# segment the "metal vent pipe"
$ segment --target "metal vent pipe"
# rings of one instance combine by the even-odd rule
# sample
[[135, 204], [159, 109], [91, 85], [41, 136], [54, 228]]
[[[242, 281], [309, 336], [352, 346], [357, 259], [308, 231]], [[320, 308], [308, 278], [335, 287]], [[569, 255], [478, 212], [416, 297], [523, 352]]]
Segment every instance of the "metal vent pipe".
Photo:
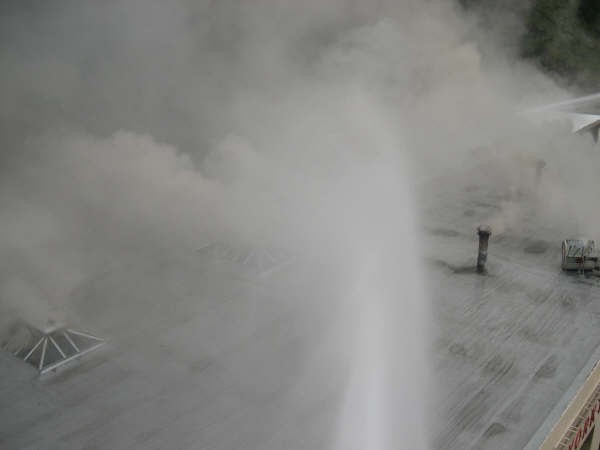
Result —
[[491, 234], [491, 228], [486, 225], [482, 225], [478, 227], [477, 231], [479, 238], [479, 245], [477, 263], [477, 270], [480, 274], [485, 272], [485, 264], [486, 266], [488, 248], [489, 238]]

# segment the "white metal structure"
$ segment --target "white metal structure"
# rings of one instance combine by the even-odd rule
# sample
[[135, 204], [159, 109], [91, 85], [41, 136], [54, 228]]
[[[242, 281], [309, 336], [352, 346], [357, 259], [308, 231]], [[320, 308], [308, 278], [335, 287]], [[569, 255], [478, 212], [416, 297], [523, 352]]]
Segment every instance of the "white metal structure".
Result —
[[536, 122], [542, 121], [543, 122], [559, 120], [568, 120], [571, 124], [573, 133], [582, 133], [589, 132], [597, 143], [599, 139], [600, 123], [600, 93], [590, 95], [558, 102], [530, 109], [522, 113], [527, 117]]
[[569, 117], [572, 123], [572, 133], [582, 133], [588, 131], [592, 132], [597, 131], [600, 126], [600, 115], [596, 114], [590, 114], [570, 113]]
[[41, 331], [23, 323], [18, 326], [24, 327], [28, 330], [30, 338], [19, 348], [12, 353], [37, 368], [40, 374], [44, 374], [80, 357], [100, 347], [105, 344], [105, 340], [91, 334], [62, 326], [55, 326]]

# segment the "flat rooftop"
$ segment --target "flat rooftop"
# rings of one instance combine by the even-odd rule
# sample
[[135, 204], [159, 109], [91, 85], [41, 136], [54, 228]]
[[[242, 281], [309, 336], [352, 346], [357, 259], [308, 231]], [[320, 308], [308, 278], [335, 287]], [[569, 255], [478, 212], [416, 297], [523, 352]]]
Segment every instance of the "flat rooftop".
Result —
[[[84, 284], [71, 301], [74, 315], [94, 334], [109, 339], [106, 345], [67, 368], [40, 378], [35, 369], [10, 355], [0, 353], [0, 446], [4, 449], [237, 449], [260, 450], [326, 449], [332, 444], [347, 373], [346, 357], [329, 331], [339, 317], [336, 309], [342, 290], [320, 266], [297, 259], [268, 272], [244, 263], [244, 257], [227, 258], [225, 252], [194, 251], [177, 259], [150, 261], [144, 266], [114, 267]], [[519, 193], [500, 190], [483, 175], [469, 172], [462, 185], [448, 175], [430, 181], [431, 185], [453, 186], [423, 200], [423, 237], [427, 286], [432, 302], [434, 380], [432, 430], [434, 449], [523, 449], [578, 378], [600, 343], [600, 291], [598, 278], [565, 274], [560, 271], [560, 242], [570, 230], [568, 223], [552, 224], [537, 207], [535, 192]], [[514, 224], [491, 234], [487, 276], [474, 274], [477, 225], [508, 213], [518, 216]], [[270, 260], [263, 252], [260, 261]]]

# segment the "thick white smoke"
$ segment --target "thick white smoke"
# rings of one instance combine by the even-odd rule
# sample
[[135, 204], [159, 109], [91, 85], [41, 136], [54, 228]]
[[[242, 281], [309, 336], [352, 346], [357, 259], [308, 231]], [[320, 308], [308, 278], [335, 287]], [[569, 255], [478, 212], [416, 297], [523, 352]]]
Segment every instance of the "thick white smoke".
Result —
[[[342, 446], [358, 432], [353, 422], [367, 420], [375, 440], [362, 443], [374, 450], [426, 447], [424, 423], [427, 383], [428, 306], [421, 279], [418, 230], [424, 207], [441, 194], [468, 185], [463, 169], [483, 167], [485, 182], [500, 189], [526, 189], [518, 172], [540, 156], [548, 161], [548, 174], [539, 193], [540, 214], [553, 220], [564, 219], [565, 210], [577, 215], [582, 228], [599, 218], [593, 209], [575, 207], [595, 199], [594, 170], [581, 156], [590, 148], [588, 142], [551, 137], [546, 127], [533, 128], [515, 114], [520, 104], [537, 104], [565, 93], [533, 69], [508, 57], [498, 46], [487, 43], [483, 53], [475, 40], [481, 30], [451, 2], [410, 0], [219, 1], [215, 2], [118, 0], [109, 3], [60, 1], [31, 10], [17, 3], [7, 4], [0, 19], [1, 105], [0, 247], [5, 257], [0, 267], [0, 307], [14, 309], [34, 321], [43, 321], [54, 309], [67, 310], [70, 296], [80, 284], [124, 261], [139, 265], [149, 259], [169, 259], [219, 240], [280, 247], [327, 262], [346, 281], [349, 329], [346, 342], [357, 353], [337, 436]], [[521, 209], [509, 200], [499, 214], [488, 217], [497, 229], [518, 226]], [[582, 152], [565, 155], [564, 147], [579, 147]], [[365, 419], [364, 402], [376, 408]]]

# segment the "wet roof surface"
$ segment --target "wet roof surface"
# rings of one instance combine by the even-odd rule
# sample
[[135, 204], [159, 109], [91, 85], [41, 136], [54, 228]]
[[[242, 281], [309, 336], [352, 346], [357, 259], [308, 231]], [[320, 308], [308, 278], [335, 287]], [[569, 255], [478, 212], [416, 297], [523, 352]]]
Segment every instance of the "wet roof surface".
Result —
[[[439, 331], [434, 352], [436, 376], [441, 386], [439, 393], [442, 423], [436, 434], [435, 447], [449, 449], [523, 449], [598, 348], [600, 341], [600, 293], [598, 277], [560, 272], [561, 244], [566, 229], [575, 224], [555, 226], [538, 208], [535, 191], [520, 195], [503, 195], [493, 188], [470, 189], [469, 194], [458, 188], [431, 203], [431, 208], [443, 211], [436, 213], [438, 232], [430, 233], [428, 254], [430, 259], [434, 306]], [[513, 226], [491, 236], [486, 277], [462, 270], [461, 266], [474, 258], [477, 244], [474, 235], [475, 224], [513, 213]], [[443, 201], [453, 208], [439, 206]], [[442, 225], [447, 233], [438, 233]], [[451, 230], [458, 232], [449, 238]]]
[[[337, 319], [335, 298], [340, 296], [334, 284], [319, 282], [327, 275], [315, 265], [295, 261], [265, 275], [240, 263], [197, 251], [176, 261], [151, 262], [145, 267], [118, 268], [89, 281], [72, 301], [74, 313], [97, 335], [109, 338], [109, 344], [66, 369], [40, 379], [35, 369], [6, 354], [0, 354], [0, 447], [4, 449], [262, 449], [324, 449], [330, 446], [346, 375], [345, 356], [328, 330]], [[560, 273], [559, 267], [562, 232], [538, 217], [531, 197], [508, 199], [493, 189], [480, 188], [477, 184], [445, 192], [426, 203], [426, 269], [435, 327], [433, 362], [436, 387], [431, 427], [435, 449], [523, 449], [581, 371], [600, 344], [600, 292], [598, 278]], [[519, 228], [491, 234], [487, 276], [475, 274], [476, 227], [508, 204], [522, 205]]]

